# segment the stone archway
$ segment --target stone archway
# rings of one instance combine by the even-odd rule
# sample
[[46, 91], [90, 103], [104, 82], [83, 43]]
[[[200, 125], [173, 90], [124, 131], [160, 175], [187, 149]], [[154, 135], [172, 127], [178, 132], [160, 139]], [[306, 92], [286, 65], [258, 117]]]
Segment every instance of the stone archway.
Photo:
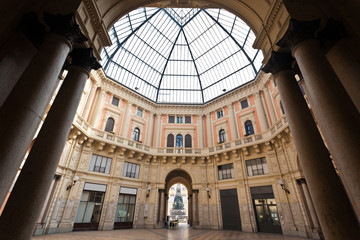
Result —
[[[188, 192], [188, 223], [192, 226], [198, 224], [197, 210], [198, 202], [198, 191], [193, 189], [192, 186], [193, 181], [189, 173], [182, 169], [174, 169], [168, 173], [165, 179], [165, 187], [163, 195], [165, 200], [160, 199], [159, 204], [160, 204], [159, 208], [164, 210], [159, 212], [163, 214], [163, 218], [166, 219], [166, 214], [168, 211], [168, 196], [170, 188], [175, 184], [179, 183], [183, 185], [187, 188]], [[162, 217], [160, 214], [160, 219]]]

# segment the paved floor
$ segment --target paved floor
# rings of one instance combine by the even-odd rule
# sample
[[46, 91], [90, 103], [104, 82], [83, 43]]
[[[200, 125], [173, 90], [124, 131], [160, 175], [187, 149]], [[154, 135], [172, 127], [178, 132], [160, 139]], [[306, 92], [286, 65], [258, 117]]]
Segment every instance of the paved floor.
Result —
[[176, 229], [135, 229], [123, 230], [101, 231], [95, 231], [73, 232], [61, 234], [53, 234], [42, 236], [33, 237], [32, 240], [117, 240], [121, 239], [128, 240], [146, 240], [150, 239], [159, 240], [167, 239], [178, 240], [186, 239], [197, 240], [205, 240], [209, 239], [220, 240], [228, 240], [232, 239], [243, 240], [261, 239], [278, 240], [303, 240], [306, 238], [284, 236], [277, 234], [249, 233], [245, 233], [237, 231], [230, 231], [224, 230], [220, 231], [214, 230], [196, 230], [192, 229], [185, 224]]

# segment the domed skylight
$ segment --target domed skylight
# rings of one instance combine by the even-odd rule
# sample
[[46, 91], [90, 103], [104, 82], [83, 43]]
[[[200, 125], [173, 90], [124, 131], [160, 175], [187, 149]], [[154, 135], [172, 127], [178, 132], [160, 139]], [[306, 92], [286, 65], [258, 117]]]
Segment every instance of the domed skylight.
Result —
[[175, 9], [140, 8], [126, 15], [116, 22], [109, 32], [113, 45], [106, 47], [101, 54], [103, 68], [106, 76], [158, 103], [189, 104], [203, 104], [248, 82], [254, 80], [260, 68], [263, 57], [260, 50], [252, 49], [255, 37], [251, 30], [241, 19], [225, 10], [221, 9], [187, 9], [183, 8]]

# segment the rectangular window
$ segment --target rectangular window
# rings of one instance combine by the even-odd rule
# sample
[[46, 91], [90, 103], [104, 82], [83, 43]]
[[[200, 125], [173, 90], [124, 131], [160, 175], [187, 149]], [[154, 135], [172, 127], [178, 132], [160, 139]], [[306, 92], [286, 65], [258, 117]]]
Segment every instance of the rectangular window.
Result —
[[89, 171], [104, 173], [109, 174], [112, 160], [111, 158], [101, 156], [93, 154], [91, 160], [89, 168]]
[[118, 200], [116, 212], [114, 222], [133, 222], [134, 211], [135, 209], [136, 195], [122, 194], [120, 194]]
[[181, 116], [177, 116], [177, 123], [183, 123], [183, 117]]
[[219, 166], [218, 167], [218, 174], [219, 180], [231, 179], [234, 178], [234, 170], [232, 162], [231, 164], [227, 164]]
[[101, 211], [105, 193], [101, 192], [85, 191], [83, 191], [80, 201], [77, 213], [75, 220], [75, 223], [97, 223], [100, 221]]
[[246, 160], [246, 164], [248, 175], [249, 176], [261, 175], [268, 174], [268, 169], [267, 164], [264, 157], [260, 158], [250, 160]]
[[143, 111], [142, 109], [138, 108], [137, 109], [136, 115], [140, 117], [142, 117]]
[[185, 116], [185, 123], [191, 123], [191, 116]]
[[175, 123], [175, 116], [169, 116], [168, 121], [170, 123]]
[[243, 100], [241, 101], [241, 105], [242, 109], [244, 109], [248, 107], [248, 102], [246, 98], [245, 100]]
[[117, 106], [119, 105], [119, 98], [118, 98], [114, 96], [113, 95], [112, 101], [112, 105]]
[[218, 119], [223, 117], [223, 110], [218, 110], [217, 113], [217, 117]]
[[132, 163], [128, 162], [125, 162], [123, 172], [123, 176], [125, 177], [134, 178], [138, 179], [139, 177], [139, 170], [140, 166], [141, 165]]

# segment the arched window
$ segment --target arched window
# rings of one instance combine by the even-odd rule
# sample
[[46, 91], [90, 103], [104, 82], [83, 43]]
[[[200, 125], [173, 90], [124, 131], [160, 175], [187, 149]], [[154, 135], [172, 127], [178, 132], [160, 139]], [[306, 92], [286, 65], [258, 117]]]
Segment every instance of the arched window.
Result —
[[183, 147], [183, 136], [180, 134], [179, 133], [176, 137], [176, 147]]
[[106, 133], [107, 132], [112, 132], [114, 127], [114, 119], [110, 117], [107, 119], [106, 125], [105, 128]]
[[192, 141], [191, 136], [192, 135], [189, 134], [185, 135], [185, 148], [191, 148], [192, 146]]
[[173, 134], [169, 134], [167, 137], [167, 147], [174, 147], [174, 135]]
[[225, 142], [226, 137], [225, 134], [225, 130], [223, 129], [222, 128], [219, 132], [219, 143], [221, 143]]
[[246, 133], [245, 137], [246, 136], [254, 134], [253, 125], [251, 120], [247, 120], [245, 123], [245, 129]]
[[139, 141], [140, 137], [140, 129], [136, 127], [134, 128], [133, 137], [134, 142], [135, 141]]

